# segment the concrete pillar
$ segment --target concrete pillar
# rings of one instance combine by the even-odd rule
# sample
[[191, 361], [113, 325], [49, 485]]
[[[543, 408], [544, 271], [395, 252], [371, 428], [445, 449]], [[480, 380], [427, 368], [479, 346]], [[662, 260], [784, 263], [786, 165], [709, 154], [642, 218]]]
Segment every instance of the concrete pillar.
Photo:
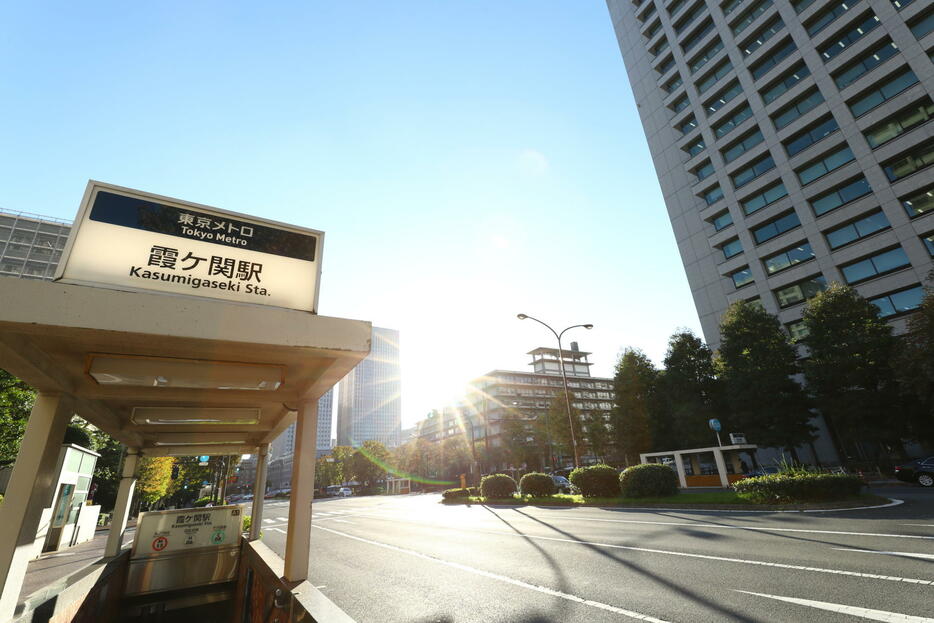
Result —
[[314, 489], [316, 450], [317, 416], [317, 400], [303, 402], [299, 409], [295, 434], [295, 444], [292, 467], [291, 492], [291, 500], [289, 508], [289, 523], [286, 540], [284, 575], [286, 580], [292, 582], [307, 580], [310, 551], [311, 507]]
[[73, 414], [73, 399], [69, 396], [39, 393], [31, 412], [3, 502], [0, 506], [0, 567], [0, 622], [12, 619], [17, 604], [28, 562], [32, 554], [38, 526], [43, 509], [51, 504], [54, 493], [51, 489], [56, 481], [55, 468], [66, 428]]
[[260, 536], [264, 503], [264, 496], [266, 488], [268, 450], [269, 445], [265, 444], [260, 446], [257, 458], [256, 465], [255, 480], [253, 490], [253, 497], [251, 526], [249, 534], [249, 541], [259, 540]]
[[120, 482], [118, 488], [113, 515], [104, 554], [105, 557], [117, 556], [122, 550], [130, 508], [137, 479], [137, 470], [139, 458], [139, 448], [127, 448], [124, 458]]
[[726, 466], [724, 458], [723, 451], [718, 448], [713, 450], [721, 485], [724, 487], [729, 487], [729, 483]]
[[679, 453], [674, 453], [674, 460], [679, 481], [680, 488], [687, 488], [686, 477], [684, 467], [682, 462], [683, 458], [683, 455]]

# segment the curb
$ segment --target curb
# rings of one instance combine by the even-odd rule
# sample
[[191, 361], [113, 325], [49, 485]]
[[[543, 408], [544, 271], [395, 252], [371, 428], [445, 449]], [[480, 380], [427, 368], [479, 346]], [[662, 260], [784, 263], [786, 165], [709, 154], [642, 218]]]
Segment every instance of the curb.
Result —
[[889, 498], [889, 502], [877, 505], [826, 509], [780, 509], [772, 510], [740, 509], [719, 509], [685, 508], [641, 507], [598, 506], [600, 507], [592, 507], [611, 510], [625, 509], [630, 510], [643, 510], [654, 511], [661, 510], [685, 512], [743, 513], [816, 513], [839, 512], [886, 508], [900, 505], [904, 503], [904, 500]]

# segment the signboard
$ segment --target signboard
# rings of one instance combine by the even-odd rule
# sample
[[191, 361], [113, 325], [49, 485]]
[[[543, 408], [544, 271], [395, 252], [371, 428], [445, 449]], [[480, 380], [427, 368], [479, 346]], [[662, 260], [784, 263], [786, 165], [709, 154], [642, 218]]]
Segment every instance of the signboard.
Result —
[[135, 290], [148, 290], [297, 309], [316, 313], [324, 232], [287, 225], [90, 180], [55, 278], [71, 283], [114, 286]]
[[238, 544], [242, 526], [242, 509], [238, 505], [198, 508], [142, 513], [139, 519], [131, 558], [137, 558], [157, 554], [177, 553], [181, 551]]
[[711, 418], [708, 422], [710, 429], [718, 433], [721, 429], [721, 424], [719, 420]]

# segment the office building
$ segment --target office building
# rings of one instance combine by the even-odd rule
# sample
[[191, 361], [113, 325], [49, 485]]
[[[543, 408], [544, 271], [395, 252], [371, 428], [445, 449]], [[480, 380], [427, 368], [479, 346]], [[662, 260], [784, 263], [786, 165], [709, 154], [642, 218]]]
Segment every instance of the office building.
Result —
[[[281, 489], [290, 488], [295, 441], [296, 424], [293, 423], [278, 437], [270, 444], [267, 480], [269, 489]], [[316, 439], [316, 457], [320, 457], [330, 454], [331, 426], [334, 402], [333, 397], [334, 390], [332, 388], [318, 400], [318, 423]]]
[[13, 276], [34, 279], [52, 279], [69, 235], [71, 223], [65, 220], [35, 215], [23, 212], [8, 212], [0, 211], [0, 276]]
[[372, 440], [378, 441], [391, 448], [399, 445], [401, 429], [401, 368], [399, 354], [399, 332], [391, 329], [373, 327], [370, 355], [356, 366], [339, 384], [337, 424], [337, 445], [359, 447], [364, 441]]
[[934, 107], [934, 4], [924, 0], [723, 0], [607, 0], [610, 13], [706, 340], [714, 349], [720, 344], [719, 321], [728, 304], [738, 299], [756, 301], [779, 318], [794, 338], [803, 335], [802, 303], [833, 281], [852, 285], [902, 331], [905, 314], [918, 307], [934, 251]]

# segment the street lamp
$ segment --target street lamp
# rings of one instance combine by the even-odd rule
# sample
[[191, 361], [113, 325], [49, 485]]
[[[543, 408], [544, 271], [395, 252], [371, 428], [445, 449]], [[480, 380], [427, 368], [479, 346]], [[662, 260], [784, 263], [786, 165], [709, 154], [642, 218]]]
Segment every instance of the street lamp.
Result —
[[563, 356], [563, 351], [561, 338], [565, 332], [573, 328], [582, 327], [589, 330], [593, 328], [593, 324], [582, 324], [569, 326], [558, 333], [550, 326], [544, 322], [536, 318], [527, 315], [523, 313], [518, 313], [517, 318], [521, 320], [530, 319], [544, 326], [555, 335], [558, 343], [558, 350], [559, 364], [562, 377], [566, 402], [566, 406], [569, 424], [574, 457], [574, 465], [576, 469], [580, 464], [580, 460], [579, 451], [574, 430], [574, 424], [571, 409], [568, 386]]

